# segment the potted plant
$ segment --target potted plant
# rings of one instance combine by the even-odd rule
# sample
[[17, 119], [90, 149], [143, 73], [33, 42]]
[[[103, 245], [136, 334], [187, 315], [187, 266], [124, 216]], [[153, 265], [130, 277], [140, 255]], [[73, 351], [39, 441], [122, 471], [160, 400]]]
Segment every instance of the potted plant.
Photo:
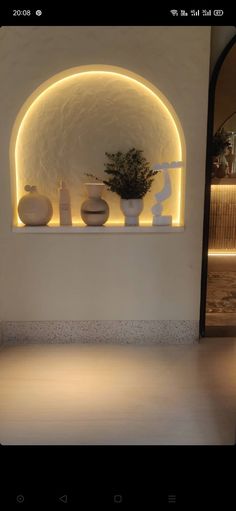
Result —
[[225, 157], [225, 151], [230, 145], [229, 135], [228, 135], [226, 131], [222, 128], [216, 132], [213, 138], [212, 153], [213, 151], [213, 172], [216, 177], [220, 178], [225, 177], [226, 173], [227, 163], [227, 161]]
[[[139, 216], [143, 209], [143, 198], [150, 189], [155, 175], [160, 171], [156, 170], [152, 170], [149, 163], [142, 154], [144, 151], [133, 148], [124, 153], [120, 151], [113, 153], [105, 153], [108, 161], [105, 165], [105, 172], [109, 177], [108, 179], [104, 179], [103, 182], [107, 187], [111, 191], [118, 194], [120, 197], [120, 203], [121, 209], [125, 216], [125, 226], [134, 226], [139, 225]], [[95, 176], [88, 174], [88, 175], [98, 180]]]

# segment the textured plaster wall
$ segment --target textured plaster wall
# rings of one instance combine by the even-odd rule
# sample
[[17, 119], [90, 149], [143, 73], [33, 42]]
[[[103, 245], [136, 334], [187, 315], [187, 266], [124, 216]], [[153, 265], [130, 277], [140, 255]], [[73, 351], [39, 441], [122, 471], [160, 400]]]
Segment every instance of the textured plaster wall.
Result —
[[[180, 139], [175, 122], [163, 102], [148, 88], [134, 79], [118, 73], [121, 68], [111, 67], [112, 71], [83, 71], [78, 68], [68, 71], [71, 75], [63, 79], [55, 78], [56, 82], [39, 95], [24, 114], [23, 120], [19, 126], [15, 153], [18, 200], [24, 193], [24, 185], [28, 183], [37, 185], [39, 190], [51, 199], [53, 206], [53, 215], [52, 222], [58, 222], [58, 188], [61, 178], [65, 181], [71, 194], [73, 221], [82, 222], [80, 214], [81, 203], [87, 197], [84, 183], [89, 181], [84, 172], [90, 172], [101, 178], [105, 178], [104, 170], [105, 152], [127, 151], [133, 147], [142, 149], [146, 158], [152, 165], [157, 162], [178, 160], [182, 159]], [[180, 170], [172, 170], [172, 196], [166, 201], [164, 214], [171, 214], [175, 222], [179, 224], [179, 191], [181, 186], [179, 176]], [[151, 208], [155, 201], [155, 194], [163, 186], [163, 176], [160, 172], [155, 179], [151, 190], [146, 196], [140, 221], [152, 222]], [[109, 222], [124, 222], [117, 195], [106, 190], [103, 197], [108, 201], [110, 209]]]
[[[39, 320], [128, 319], [199, 320], [201, 259], [207, 110], [210, 45], [210, 27], [204, 27], [4, 27], [0, 30], [1, 94], [3, 98], [0, 121], [1, 163], [0, 214], [1, 273], [0, 278], [1, 320]], [[155, 235], [18, 235], [11, 231], [12, 213], [9, 160], [9, 144], [12, 128], [19, 109], [32, 92], [43, 82], [55, 74], [71, 67], [89, 64], [100, 64], [121, 66], [146, 78], [164, 93], [174, 107], [182, 125], [186, 137], [187, 155], [185, 217], [186, 228], [183, 233]]]

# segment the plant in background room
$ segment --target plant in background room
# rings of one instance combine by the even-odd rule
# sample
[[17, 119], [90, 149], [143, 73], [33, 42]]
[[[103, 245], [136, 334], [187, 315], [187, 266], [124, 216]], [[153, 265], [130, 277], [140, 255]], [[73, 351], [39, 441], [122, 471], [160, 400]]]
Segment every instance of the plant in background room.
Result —
[[229, 148], [230, 144], [231, 146], [228, 133], [222, 128], [217, 131], [213, 137], [212, 151], [213, 155], [213, 175], [220, 178], [225, 177], [226, 173], [226, 169], [228, 165], [225, 156], [225, 151]]
[[[105, 172], [109, 177], [108, 179], [104, 179], [103, 182], [107, 187], [111, 191], [118, 194], [120, 198], [121, 209], [125, 216], [125, 226], [139, 225], [139, 216], [143, 209], [143, 198], [150, 189], [155, 176], [159, 171], [150, 169], [150, 164], [143, 155], [143, 151], [133, 148], [124, 153], [120, 151], [113, 153], [105, 153], [108, 161], [105, 165]], [[99, 179], [91, 174], [85, 174], [97, 180]]]
[[230, 142], [228, 133], [222, 128], [216, 132], [213, 138], [213, 156], [218, 156], [224, 153], [225, 149], [226, 149], [230, 146]]

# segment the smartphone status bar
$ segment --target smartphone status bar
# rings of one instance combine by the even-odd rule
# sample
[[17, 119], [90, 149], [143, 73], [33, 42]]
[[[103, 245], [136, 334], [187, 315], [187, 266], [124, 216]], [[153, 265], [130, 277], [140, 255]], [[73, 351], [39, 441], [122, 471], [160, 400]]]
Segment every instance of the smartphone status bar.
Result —
[[1, 26], [8, 25], [59, 25], [63, 26], [98, 25], [112, 25], [116, 26], [123, 25], [155, 26], [168, 25], [228, 25], [232, 26], [236, 20], [236, 11], [234, 7], [210, 8], [211, 9], [202, 8], [190, 9], [166, 7], [157, 7], [155, 11], [147, 10], [142, 9], [142, 13], [137, 9], [135, 12], [129, 13], [122, 9], [109, 11], [96, 10], [94, 7], [88, 12], [85, 10], [81, 11], [78, 6], [68, 7], [69, 8], [57, 7], [56, 9], [52, 7], [44, 8], [39, 5], [38, 8], [2, 8], [0, 14], [0, 22]]

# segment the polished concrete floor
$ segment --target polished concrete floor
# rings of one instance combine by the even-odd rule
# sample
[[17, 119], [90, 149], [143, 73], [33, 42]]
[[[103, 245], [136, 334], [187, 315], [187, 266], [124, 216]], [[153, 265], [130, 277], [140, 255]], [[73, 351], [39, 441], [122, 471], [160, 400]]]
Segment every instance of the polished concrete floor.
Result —
[[95, 445], [100, 444], [123, 445], [222, 444], [235, 444], [236, 420], [236, 339], [204, 339], [199, 345], [168, 346], [92, 345], [31, 345], [5, 348], [0, 351], [0, 443], [5, 444], [58, 444]]

